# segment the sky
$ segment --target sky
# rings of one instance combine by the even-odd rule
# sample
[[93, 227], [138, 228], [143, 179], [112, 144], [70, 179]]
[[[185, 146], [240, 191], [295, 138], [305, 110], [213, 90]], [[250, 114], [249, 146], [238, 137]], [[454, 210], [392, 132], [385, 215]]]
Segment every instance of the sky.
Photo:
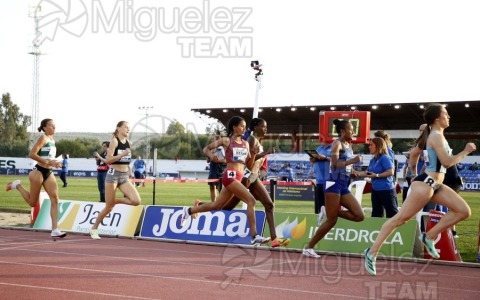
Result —
[[[355, 0], [333, 1], [207, 0], [185, 1], [121, 0], [111, 1], [87, 0], [53, 1], [1, 0], [0, 5], [0, 93], [9, 93], [23, 114], [32, 115], [33, 55], [28, 54], [36, 40], [42, 53], [39, 57], [39, 119], [50, 118], [55, 120], [58, 132], [113, 132], [118, 121], [128, 120], [132, 131], [163, 133], [172, 120], [177, 120], [194, 133], [204, 133], [207, 126], [214, 125], [214, 120], [194, 114], [191, 108], [250, 107], [255, 105], [257, 86], [249, 61], [259, 60], [263, 67], [262, 83], [258, 95], [258, 106], [285, 106], [374, 103], [443, 102], [480, 100], [480, 1], [467, 1], [413, 1]], [[39, 36], [35, 35], [34, 18], [29, 17], [29, 7], [42, 6], [42, 14], [39, 20]]]

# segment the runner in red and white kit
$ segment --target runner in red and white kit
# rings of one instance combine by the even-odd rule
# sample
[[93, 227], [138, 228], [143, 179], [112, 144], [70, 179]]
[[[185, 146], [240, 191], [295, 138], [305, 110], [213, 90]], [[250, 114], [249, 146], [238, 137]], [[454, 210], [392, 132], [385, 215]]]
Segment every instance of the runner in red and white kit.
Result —
[[266, 238], [258, 234], [256, 229], [255, 210], [256, 199], [241, 182], [245, 169], [245, 163], [249, 164], [256, 158], [250, 155], [249, 144], [241, 138], [246, 130], [246, 123], [244, 119], [235, 115], [229, 121], [227, 129], [227, 136], [213, 142], [203, 149], [204, 154], [211, 160], [215, 162], [218, 158], [212, 155], [212, 150], [222, 145], [225, 150], [225, 158], [227, 162], [227, 167], [222, 179], [224, 187], [214, 202], [206, 203], [193, 207], [184, 207], [181, 219], [182, 224], [193, 214], [215, 210], [220, 210], [235, 196], [241, 199], [247, 204], [247, 216], [249, 221], [251, 236], [251, 244], [256, 245], [268, 243], [271, 238]]

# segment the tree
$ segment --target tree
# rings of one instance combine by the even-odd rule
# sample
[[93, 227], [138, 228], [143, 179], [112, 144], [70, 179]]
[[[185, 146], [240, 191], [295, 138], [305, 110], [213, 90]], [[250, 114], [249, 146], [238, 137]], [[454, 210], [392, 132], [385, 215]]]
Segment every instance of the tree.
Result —
[[0, 104], [0, 155], [7, 156], [15, 156], [20, 157], [28, 155], [29, 135], [27, 129], [31, 124], [31, 117], [21, 113], [19, 107], [11, 101], [10, 93], [2, 94], [2, 100]]
[[68, 153], [71, 158], [88, 158], [92, 157], [92, 153], [97, 150], [101, 148], [101, 141], [97, 138], [88, 138], [85, 137], [81, 138], [76, 138], [73, 140], [64, 139], [56, 142], [57, 154]]
[[170, 123], [166, 131], [166, 134], [169, 135], [175, 135], [184, 134], [185, 132], [185, 128], [180, 122], [175, 119], [174, 119], [172, 123]]

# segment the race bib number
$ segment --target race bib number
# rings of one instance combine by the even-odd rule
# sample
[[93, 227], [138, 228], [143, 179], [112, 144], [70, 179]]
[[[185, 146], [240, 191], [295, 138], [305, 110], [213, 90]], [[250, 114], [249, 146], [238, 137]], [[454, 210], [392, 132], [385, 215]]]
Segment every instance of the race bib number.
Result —
[[424, 181], [423, 182], [430, 186], [434, 191], [439, 189], [441, 185], [436, 183], [434, 179], [432, 177], [428, 176], [424, 179]]
[[227, 174], [227, 178], [236, 178], [236, 171], [230, 170], [226, 171], [228, 172]]
[[425, 166], [428, 166], [426, 167], [430, 166], [429, 158], [428, 156], [428, 152], [427, 150], [423, 150], [423, 157]]
[[248, 152], [246, 148], [236, 147], [235, 146], [232, 150], [233, 154], [233, 161], [245, 161], [248, 155]]
[[112, 175], [114, 175], [115, 171], [115, 169], [111, 168], [110, 168], [107, 173], [107, 174]]
[[243, 177], [248, 179], [252, 173], [248, 168], [245, 168], [244, 172]]
[[[121, 158], [119, 161], [120, 162], [130, 162], [131, 160], [131, 154], [127, 155], [126, 155], [122, 157]], [[118, 155], [120, 155], [126, 150], [119, 149], [118, 151]]]

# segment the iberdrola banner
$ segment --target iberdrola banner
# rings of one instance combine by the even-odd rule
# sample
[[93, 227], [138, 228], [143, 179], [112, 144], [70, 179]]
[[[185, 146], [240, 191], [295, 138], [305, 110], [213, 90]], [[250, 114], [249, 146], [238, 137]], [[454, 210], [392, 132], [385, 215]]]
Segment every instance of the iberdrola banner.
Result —
[[[353, 222], [339, 218], [336, 224], [314, 248], [314, 250], [348, 253], [356, 253], [361, 254], [366, 248], [371, 247], [377, 236], [386, 218], [373, 218], [367, 217], [361, 222]], [[302, 249], [308, 243], [315, 233], [319, 226], [317, 223], [317, 215], [313, 214], [279, 213], [275, 213], [276, 236], [281, 237], [290, 238], [291, 241], [287, 248], [293, 248]], [[392, 233], [382, 247], [380, 253], [384, 255], [402, 257], [412, 257], [416, 233], [417, 224], [416, 220], [412, 219]], [[265, 226], [264, 236], [270, 236], [268, 226]]]

